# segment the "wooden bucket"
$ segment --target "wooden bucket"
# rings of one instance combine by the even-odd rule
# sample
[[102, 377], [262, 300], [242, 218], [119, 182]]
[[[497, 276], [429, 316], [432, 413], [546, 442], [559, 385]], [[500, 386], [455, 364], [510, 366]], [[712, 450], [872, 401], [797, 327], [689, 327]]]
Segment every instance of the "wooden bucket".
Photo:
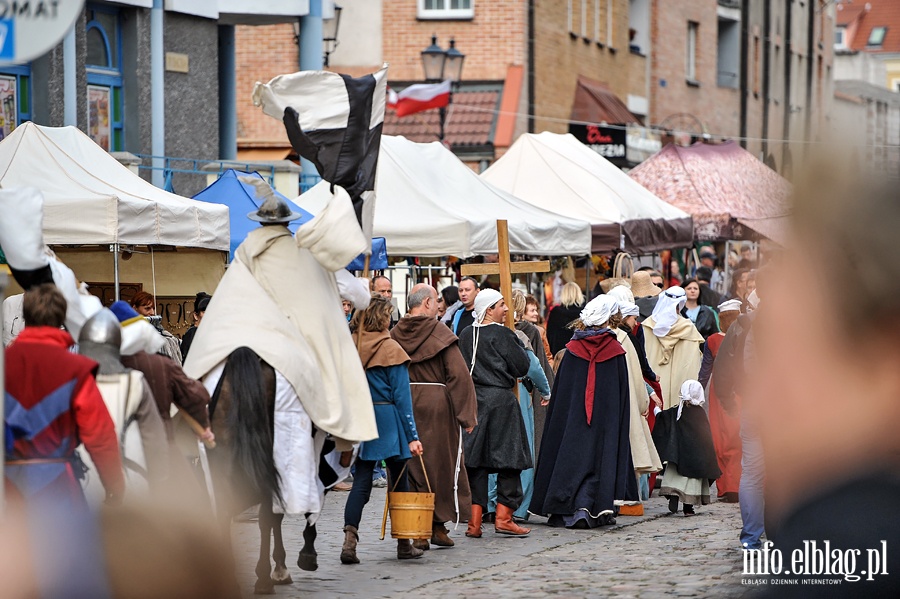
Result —
[[[397, 539], [430, 539], [432, 535], [434, 500], [435, 496], [430, 486], [422, 456], [419, 456], [429, 493], [401, 492], [391, 491], [387, 493], [381, 531], [381, 540], [385, 537], [386, 522], [389, 514], [391, 523], [391, 537]], [[405, 464], [400, 476], [404, 473], [408, 464]], [[399, 481], [395, 481], [394, 489]]]

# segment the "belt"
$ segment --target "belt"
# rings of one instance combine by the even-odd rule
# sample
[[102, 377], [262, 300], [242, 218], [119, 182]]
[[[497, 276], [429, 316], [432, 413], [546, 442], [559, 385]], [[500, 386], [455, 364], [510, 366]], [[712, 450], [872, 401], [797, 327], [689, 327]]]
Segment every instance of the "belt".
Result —
[[51, 464], [70, 463], [74, 461], [74, 457], [70, 458], [32, 458], [8, 460], [4, 463], [8, 466], [23, 466], [32, 465]]
[[373, 405], [393, 405], [393, 403], [391, 402], [387, 402], [381, 401], [383, 402], [379, 402], [375, 401], [377, 402], [373, 402]]

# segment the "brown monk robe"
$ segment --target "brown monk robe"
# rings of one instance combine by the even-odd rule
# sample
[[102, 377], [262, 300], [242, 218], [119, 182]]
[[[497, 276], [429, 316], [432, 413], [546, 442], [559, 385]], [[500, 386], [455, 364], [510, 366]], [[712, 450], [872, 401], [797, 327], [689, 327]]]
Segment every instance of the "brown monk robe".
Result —
[[[465, 522], [470, 516], [471, 494], [463, 456], [460, 450], [460, 427], [469, 431], [476, 425], [477, 403], [473, 382], [458, 347], [458, 338], [436, 319], [437, 309], [437, 294], [432, 287], [421, 283], [412, 289], [408, 298], [409, 311], [392, 330], [391, 335], [410, 357], [409, 371], [415, 419], [420, 439], [425, 449], [423, 456], [431, 488], [435, 495], [435, 507], [431, 543], [440, 546], [454, 546], [444, 523], [458, 518]], [[419, 460], [410, 460], [408, 464], [410, 490], [414, 492], [427, 492], [428, 488]], [[429, 549], [428, 539], [414, 541], [418, 548]], [[461, 470], [456, 474], [457, 462]], [[458, 489], [454, 498], [454, 486]]]

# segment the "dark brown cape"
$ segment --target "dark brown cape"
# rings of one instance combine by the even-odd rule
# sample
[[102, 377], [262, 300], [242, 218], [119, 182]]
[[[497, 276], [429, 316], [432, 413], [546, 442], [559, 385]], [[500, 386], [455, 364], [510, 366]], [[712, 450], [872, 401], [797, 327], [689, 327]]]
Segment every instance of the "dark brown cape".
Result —
[[[392, 330], [391, 335], [410, 357], [409, 371], [412, 391], [414, 416], [420, 439], [423, 445], [425, 465], [435, 498], [434, 522], [455, 521], [454, 480], [458, 485], [457, 493], [461, 520], [467, 520], [470, 513], [471, 495], [463, 457], [459, 456], [461, 470], [457, 479], [455, 471], [460, 443], [460, 427], [467, 428], [476, 425], [477, 403], [474, 386], [458, 346], [458, 339], [449, 329], [437, 320], [424, 316], [405, 316]], [[411, 490], [423, 492], [428, 490], [419, 460], [410, 460], [409, 467]]]

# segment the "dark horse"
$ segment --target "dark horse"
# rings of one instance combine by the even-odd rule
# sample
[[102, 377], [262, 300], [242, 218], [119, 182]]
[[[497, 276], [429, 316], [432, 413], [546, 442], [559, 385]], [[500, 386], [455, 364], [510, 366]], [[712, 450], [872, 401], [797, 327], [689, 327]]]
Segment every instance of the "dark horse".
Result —
[[[273, 501], [280, 501], [282, 497], [279, 477], [273, 457], [274, 430], [275, 370], [248, 347], [240, 347], [232, 352], [226, 360], [225, 368], [209, 406], [211, 425], [216, 436], [217, 448], [209, 451], [210, 467], [214, 482], [217, 516], [226, 541], [230, 547], [232, 517], [259, 503], [260, 553], [255, 572], [258, 577], [253, 591], [258, 594], [274, 594], [274, 585], [293, 583], [285, 563], [286, 556], [281, 528], [284, 515], [272, 512]], [[311, 572], [317, 569], [317, 556], [314, 546], [316, 527], [307, 523], [303, 533], [304, 545], [298, 556], [298, 567]], [[274, 532], [274, 570], [270, 570], [270, 538]]]

